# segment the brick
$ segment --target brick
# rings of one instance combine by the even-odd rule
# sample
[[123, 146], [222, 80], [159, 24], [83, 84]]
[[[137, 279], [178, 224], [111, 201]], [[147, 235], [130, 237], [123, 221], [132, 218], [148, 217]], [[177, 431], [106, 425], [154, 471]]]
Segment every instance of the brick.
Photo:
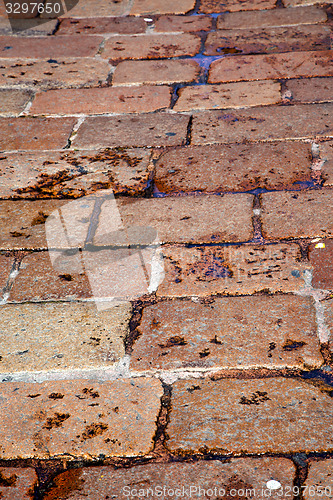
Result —
[[287, 97], [294, 102], [319, 102], [332, 101], [333, 97], [332, 92], [333, 78], [311, 78], [307, 79], [293, 79], [286, 82], [285, 90], [291, 93], [291, 97]]
[[253, 189], [262, 188], [270, 190], [296, 187], [295, 184], [311, 180], [311, 148], [308, 144], [293, 142], [276, 143], [266, 143], [196, 146], [180, 147], [166, 152], [157, 160], [154, 181], [158, 190], [163, 193], [186, 192], [196, 191], [207, 192], [248, 191]]
[[156, 428], [155, 421], [157, 417], [163, 392], [159, 380], [142, 378], [100, 383], [93, 380], [64, 381], [37, 383], [14, 383], [8, 382], [2, 387], [1, 409], [4, 416], [1, 421], [0, 429], [3, 436], [0, 453], [1, 459], [22, 458], [49, 458], [66, 456], [70, 459], [74, 457], [89, 459], [113, 456], [140, 456], [149, 453], [153, 446], [153, 438]]
[[1, 177], [0, 198], [4, 199], [17, 198], [33, 199], [48, 198], [75, 198], [93, 193], [100, 189], [112, 189], [114, 193], [132, 195], [145, 194], [153, 165], [150, 159], [151, 150], [135, 148], [121, 151], [109, 149], [89, 151], [83, 151], [41, 152], [7, 153], [0, 156], [0, 173]]
[[155, 111], [159, 109], [168, 108], [171, 98], [171, 89], [163, 86], [148, 86], [144, 87], [131, 87], [127, 88], [117, 87], [77, 89], [51, 90], [47, 92], [37, 94], [31, 107], [29, 113], [35, 115], [44, 114], [42, 115], [63, 114], [67, 115], [78, 114], [128, 113], [142, 113]]
[[333, 460], [331, 459], [326, 459], [321, 461], [311, 461], [309, 466], [309, 470], [307, 478], [305, 482], [304, 495], [305, 500], [310, 500], [311, 497], [315, 500], [319, 500], [322, 490], [327, 500], [332, 500], [333, 496], [333, 478], [332, 474]]
[[115, 17], [111, 18], [105, 17], [93, 17], [95, 18], [72, 19], [62, 19], [59, 27], [55, 35], [93, 34], [107, 34], [111, 33], [122, 34], [144, 33], [146, 30], [146, 24], [144, 19], [132, 17], [119, 18]]
[[244, 11], [253, 10], [258, 10], [271, 9], [275, 7], [275, 0], [210, 0], [201, 0], [199, 12], [206, 13], [217, 13], [225, 11], [230, 12]]
[[324, 162], [322, 169], [322, 177], [324, 186], [333, 186], [333, 141], [326, 142], [320, 143], [319, 147], [320, 151], [320, 157]]
[[128, 115], [113, 117], [88, 117], [79, 129], [78, 133], [73, 142], [74, 148], [81, 148], [118, 147], [143, 146], [167, 146], [180, 145], [185, 143], [189, 118], [187, 115], [161, 113], [153, 114], [141, 114], [137, 116], [132, 116]]
[[257, 11], [248, 11], [232, 13], [226, 13], [218, 17], [217, 26], [218, 29], [241, 29], [273, 27], [286, 26], [297, 26], [303, 24], [313, 24], [327, 21], [327, 16], [324, 10], [310, 6], [308, 7], [301, 7], [290, 9], [277, 9]]
[[80, 35], [80, 36], [75, 35], [71, 36], [60, 36], [55, 38], [51, 37], [36, 37], [32, 38], [20, 37], [12, 37], [4, 36], [0, 37], [0, 58], [19, 58], [42, 59], [50, 58], [55, 59], [59, 57], [85, 57], [94, 56], [97, 52], [99, 46], [103, 40], [103, 37]]
[[[221, 197], [216, 196], [164, 198], [146, 199], [141, 200], [124, 198], [119, 201], [119, 209], [125, 227], [140, 225], [152, 227], [158, 231], [158, 238], [161, 243], [201, 243], [231, 241], [245, 241], [252, 238], [252, 224], [251, 220], [253, 196], [245, 194], [233, 195], [227, 194]], [[108, 244], [107, 239], [99, 238], [97, 229], [94, 245]], [[104, 210], [102, 206], [101, 213], [102, 218]]]
[[192, 144], [197, 145], [202, 144], [229, 143], [247, 141], [286, 139], [303, 139], [318, 136], [328, 137], [332, 135], [333, 118], [331, 104], [306, 104], [295, 106], [275, 106], [229, 111], [207, 111], [194, 116], [192, 131]]
[[174, 107], [174, 111], [182, 111], [206, 109], [227, 108], [243, 108], [241, 107], [275, 104], [280, 101], [280, 83], [276, 82], [260, 81], [262, 82], [241, 82], [217, 85], [207, 85], [191, 87], [185, 87], [179, 90], [179, 98]]
[[332, 389], [328, 386], [318, 387], [300, 379], [273, 378], [252, 380], [240, 380], [227, 378], [223, 380], [181, 380], [174, 384], [172, 394], [172, 408], [167, 429], [168, 438], [166, 445], [168, 449], [182, 454], [186, 453], [212, 450], [225, 455], [233, 453], [284, 453], [331, 450], [333, 438], [330, 429], [333, 413], [333, 403], [329, 393]]
[[131, 15], [142, 15], [165, 14], [185, 14], [191, 10], [195, 8], [195, 0], [168, 0], [168, 2], [161, 2], [158, 0], [134, 0], [134, 2], [130, 12]]
[[[331, 341], [332, 340], [333, 326], [333, 303], [332, 299], [330, 299], [322, 302], [323, 307], [324, 311], [324, 317], [325, 323], [327, 326], [329, 333], [329, 340]], [[330, 341], [331, 355], [332, 353], [332, 346], [331, 342]]]
[[[77, 2], [74, 0], [71, 2], [67, 0], [66, 3], [67, 8], [67, 12], [60, 17], [65, 18], [67, 17], [72, 18], [95, 18], [97, 14], [100, 17], [113, 17], [122, 16], [128, 14], [130, 2], [130, 0], [112, 0], [105, 3], [101, 3], [100, 0], [86, 0]], [[74, 2], [74, 7], [70, 4]]]
[[154, 84], [189, 82], [196, 80], [199, 75], [200, 67], [197, 62], [190, 60], [164, 60], [162, 61], [125, 61], [118, 64], [114, 73], [112, 81], [113, 85], [119, 86], [135, 84], [137, 85], [153, 83]]
[[[35, 8], [30, 10], [28, 7], [28, 12], [26, 13], [21, 12], [23, 11], [16, 13], [12, 12], [7, 14], [7, 10], [10, 10], [10, 9], [5, 8], [7, 7], [5, 3], [5, 2], [2, 2], [0, 6], [0, 16], [13, 19], [17, 18], [21, 18], [30, 19], [35, 17], [39, 14], [37, 13]], [[14, 5], [14, 0], [10, 0], [6, 3], [11, 4], [12, 9], [11, 10], [16, 10], [16, 8]], [[22, 5], [23, 1], [18, 3]]]
[[160, 32], [186, 32], [209, 31], [212, 25], [212, 21], [210, 17], [201, 15], [191, 16], [185, 16], [165, 15], [158, 18], [155, 23], [155, 31]]
[[[287, 7], [305, 6], [310, 5], [320, 4], [324, 3], [320, 0], [283, 0], [284, 6]], [[325, 0], [326, 5], [327, 4], [331, 4], [332, 2], [332, 0]]]
[[37, 474], [33, 468], [15, 468], [11, 467], [9, 468], [0, 468], [0, 479], [1, 477], [0, 495], [2, 500], [31, 500], [37, 485]]
[[[71, 484], [75, 485], [71, 491], [71, 500], [77, 500], [84, 495], [91, 500], [98, 500], [104, 496], [110, 496], [114, 494], [121, 499], [128, 485], [133, 492], [146, 491], [150, 488], [154, 491], [166, 489], [165, 499], [173, 498], [171, 491], [179, 491], [180, 494], [191, 486], [199, 491], [199, 487], [208, 492], [216, 488], [217, 492], [225, 493], [229, 499], [232, 488], [256, 491], [258, 497], [263, 489], [267, 491], [267, 478], [273, 478], [281, 483], [284, 489], [292, 487], [295, 473], [295, 467], [291, 461], [284, 458], [265, 458], [255, 459], [242, 458], [238, 459], [231, 459], [229, 463], [216, 460], [200, 461], [192, 463], [181, 462], [175, 463], [150, 463], [116, 470], [112, 467], [88, 467], [67, 471], [54, 478], [55, 487], [44, 497], [45, 500], [64, 499], [64, 484]], [[273, 489], [270, 496], [276, 500], [278, 496]], [[71, 478], [75, 478], [75, 482]]]
[[41, 60], [9, 59], [0, 59], [0, 85], [9, 85], [11, 86], [25, 84], [41, 88], [52, 88], [88, 85], [89, 86], [98, 85], [106, 82], [110, 69], [109, 64], [105, 61], [99, 59], [87, 58], [73, 58], [59, 59], [55, 59]]
[[213, 83], [246, 80], [258, 80], [284, 78], [284, 79], [304, 77], [329, 76], [333, 76], [333, 72], [331, 63], [333, 51], [315, 51], [313, 52], [299, 52], [268, 55], [254, 55], [226, 57], [213, 62], [210, 67], [209, 76], [209, 82]]
[[314, 242], [310, 245], [308, 253], [310, 262], [313, 268], [312, 286], [315, 288], [330, 290], [333, 288], [333, 240], [328, 239], [318, 242]]
[[236, 54], [275, 53], [293, 51], [330, 50], [330, 35], [331, 31], [328, 27], [320, 25], [303, 26], [262, 28], [249, 29], [245, 32], [242, 30], [227, 30], [217, 31], [209, 33], [205, 45], [205, 55], [211, 55]]
[[27, 90], [1, 89], [0, 90], [0, 114], [6, 116], [13, 116], [17, 115], [23, 111], [31, 98], [33, 94], [31, 91]]
[[309, 264], [301, 261], [301, 256], [299, 246], [294, 244], [258, 245], [252, 244], [250, 245], [236, 245], [224, 247], [207, 247], [187, 248], [172, 246], [163, 247], [165, 278], [158, 287], [156, 294], [160, 297], [184, 297], [192, 296], [205, 297], [213, 294], [234, 295], [246, 295], [262, 291], [273, 293], [280, 292], [287, 293], [300, 291], [304, 286], [304, 272], [309, 268]]
[[223, 368], [236, 369], [241, 367], [292, 368], [319, 368], [323, 363], [319, 342], [316, 332], [316, 323], [315, 310], [311, 299], [291, 296], [259, 296], [251, 297], [212, 298], [208, 304], [203, 304], [180, 300], [160, 303], [144, 308], [141, 322], [138, 328], [140, 338], [135, 342], [131, 358], [131, 369], [136, 370], [170, 370], [194, 368]]
[[109, 58], [112, 60], [137, 59], [154, 59], [174, 57], [185, 56], [193, 56], [199, 52], [201, 44], [201, 39], [197, 36], [189, 33], [177, 34], [177, 36], [166, 34], [130, 35], [124, 35], [120, 37], [111, 37], [105, 43], [104, 49], [101, 55], [104, 58]]
[[75, 122], [74, 118], [39, 118], [24, 117], [20, 118], [0, 118], [0, 146], [1, 150], [33, 150], [60, 149], [66, 146]]
[[4, 291], [4, 288], [7, 283], [14, 261], [14, 256], [8, 252], [9, 253], [0, 253], [0, 300], [2, 299]]
[[1, 361], [0, 365], [2, 373], [10, 373], [28, 371], [70, 370], [83, 368], [109, 367], [125, 355], [124, 340], [129, 331], [129, 322], [131, 315], [131, 305], [125, 303], [113, 306], [106, 310], [97, 311], [95, 305], [90, 303], [32, 303], [3, 305], [0, 310], [1, 324], [0, 332], [1, 342]]
[[45, 23], [45, 20], [33, 19], [13, 19], [9, 20], [5, 18], [0, 18], [0, 35], [12, 35], [13, 33], [18, 34], [23, 37], [31, 36], [46, 35], [51, 35], [55, 30], [57, 26], [57, 20], [51, 20]]
[[310, 238], [321, 237], [333, 237], [333, 199], [331, 190], [313, 190], [306, 192], [279, 192], [262, 194], [262, 213], [263, 233], [268, 239], [308, 237]]

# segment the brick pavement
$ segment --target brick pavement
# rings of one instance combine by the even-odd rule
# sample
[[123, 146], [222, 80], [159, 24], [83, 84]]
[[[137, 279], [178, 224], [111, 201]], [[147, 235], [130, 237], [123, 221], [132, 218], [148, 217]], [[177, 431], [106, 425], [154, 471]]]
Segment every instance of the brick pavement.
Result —
[[0, 498], [11, 500], [39, 500], [163, 498], [264, 499], [324, 500], [333, 498], [333, 399], [333, 256], [332, 0], [65, 0], [59, 14], [45, 10], [6, 16], [4, 1], [0, 5], [0, 407]]

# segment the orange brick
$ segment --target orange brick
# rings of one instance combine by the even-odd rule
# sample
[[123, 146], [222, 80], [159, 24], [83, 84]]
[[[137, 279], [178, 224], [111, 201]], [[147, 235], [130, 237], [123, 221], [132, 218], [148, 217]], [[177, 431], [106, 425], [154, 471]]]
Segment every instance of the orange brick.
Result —
[[119, 37], [112, 37], [107, 40], [102, 54], [102, 58], [109, 58], [112, 60], [135, 59], [154, 59], [176, 57], [188, 55], [193, 56], [198, 53], [201, 43], [201, 39], [195, 35], [186, 33], [175, 36], [166, 34], [142, 35], [126, 35]]
[[43, 60], [9, 59], [0, 59], [0, 85], [11, 85], [9, 86], [25, 84], [45, 88], [52, 88], [76, 86], [81, 86], [85, 85], [89, 86], [98, 85], [106, 82], [108, 75], [110, 71], [110, 67], [108, 63], [99, 59], [89, 58], [58, 58], [57, 60], [53, 59]]
[[70, 136], [75, 120], [71, 118], [37, 118], [24, 117], [20, 118], [0, 118], [0, 150], [34, 150], [57, 149], [61, 149], [65, 147]]
[[190, 60], [164, 60], [162, 61], [125, 61], [120, 63], [117, 67], [113, 76], [112, 84], [116, 85], [147, 84], [151, 83], [156, 84], [171, 83], [190, 82], [195, 80], [198, 76], [201, 68], [197, 62]]
[[146, 30], [146, 23], [143, 19], [132, 17], [119, 18], [95, 17], [94, 18], [72, 19], [62, 19], [55, 35], [93, 34], [106, 34], [110, 33], [125, 34], [144, 33]]
[[308, 78], [306, 79], [295, 79], [287, 81], [285, 89], [291, 93], [290, 97], [288, 96], [293, 102], [318, 102], [333, 101], [333, 78]]
[[48, 58], [55, 59], [59, 57], [81, 57], [94, 56], [97, 52], [99, 46], [103, 40], [103, 37], [82, 35], [82, 36], [72, 35], [74, 36], [44, 37], [36, 37], [32, 38], [20, 37], [12, 37], [4, 36], [0, 37], [0, 58], [22, 58], [39, 59]]
[[0, 498], [3, 500], [32, 500], [38, 479], [35, 470], [32, 468], [15, 468], [0, 468]]
[[201, 0], [200, 5], [199, 12], [208, 13], [217, 13], [225, 11], [235, 12], [233, 11], [252, 10], [258, 10], [271, 9], [275, 7], [276, 0]]
[[218, 29], [242, 29], [272, 27], [285, 26], [295, 26], [303, 24], [313, 24], [326, 21], [327, 16], [324, 10], [312, 6], [308, 7], [302, 7], [286, 9], [276, 9], [257, 11], [250, 11], [227, 13], [224, 14], [218, 18], [217, 25]]
[[332, 135], [333, 122], [332, 103], [325, 104], [307, 104], [291, 106], [274, 106], [239, 110], [209, 111], [194, 115], [192, 130], [192, 144], [197, 145], [203, 144], [228, 143], [247, 141], [286, 139], [299, 139], [315, 137], [328, 137]]
[[241, 108], [243, 107], [275, 104], [279, 102], [281, 98], [280, 93], [280, 83], [268, 81], [260, 81], [258, 82], [241, 82], [217, 85], [203, 85], [192, 87], [188, 86], [179, 90], [179, 97], [174, 108], [175, 111], [182, 111], [206, 109], [231, 108]]
[[210, 67], [209, 78], [209, 83], [249, 80], [257, 80], [283, 78], [293, 78], [317, 76], [333, 76], [333, 68], [332, 63], [333, 51], [315, 51], [313, 52], [304, 52], [286, 53], [269, 55], [265, 54], [261, 55], [254, 55], [226, 57], [213, 62]]
[[161, 16], [156, 20], [155, 25], [155, 31], [160, 32], [186, 32], [209, 31], [212, 25], [212, 21], [210, 17], [201, 15], [193, 16], [181, 16], [169, 15], [167, 16]]
[[330, 50], [330, 36], [331, 32], [328, 27], [320, 25], [314, 25], [310, 26], [304, 25], [305, 26], [281, 27], [241, 30], [222, 30], [209, 33], [205, 45], [205, 55], [236, 54], [275, 53], [293, 51]]
[[134, 0], [133, 6], [130, 12], [131, 15], [142, 15], [165, 14], [184, 14], [191, 10], [195, 8], [195, 0], [170, 0], [163, 2], [159, 0]]
[[310, 262], [313, 267], [312, 287], [316, 288], [328, 290], [333, 290], [333, 240], [326, 239], [316, 242], [312, 243], [309, 248], [308, 253], [309, 258]]
[[158, 86], [146, 87], [131, 87], [129, 88], [117, 87], [82, 89], [52, 90], [42, 93], [38, 93], [29, 112], [34, 115], [43, 114], [51, 115], [54, 114], [64, 114], [68, 115], [75, 114], [132, 113], [140, 113], [149, 112], [169, 107], [171, 96], [171, 91], [168, 87]]

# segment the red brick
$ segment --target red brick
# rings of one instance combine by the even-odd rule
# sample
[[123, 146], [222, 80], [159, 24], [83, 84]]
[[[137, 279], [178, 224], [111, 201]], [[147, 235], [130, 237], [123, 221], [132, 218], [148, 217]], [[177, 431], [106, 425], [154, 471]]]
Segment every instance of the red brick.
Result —
[[314, 25], [310, 26], [304, 25], [305, 26], [267, 28], [242, 30], [222, 30], [209, 33], [205, 45], [205, 55], [237, 54], [274, 53], [293, 51], [330, 50], [330, 36], [331, 32], [329, 28], [321, 25]]
[[[129, 9], [130, 5], [130, 0], [111, 0], [107, 2], [102, 2], [99, 0], [90, 0], [70, 1], [66, 0], [66, 6], [73, 7], [68, 9], [66, 13], [61, 16], [63, 18], [95, 18], [97, 15], [101, 17], [111, 17], [122, 16], [128, 14]], [[74, 7], [71, 6], [74, 4]]]
[[320, 158], [324, 163], [323, 163], [321, 175], [323, 180], [323, 186], [333, 186], [333, 141], [328, 141], [319, 144]]
[[[313, 299], [286, 295], [271, 297], [266, 296], [217, 298], [213, 298], [206, 304], [196, 303], [192, 301], [176, 300], [160, 303], [144, 308], [141, 322], [138, 328], [139, 338], [135, 342], [131, 356], [130, 368], [136, 371], [155, 370], [170, 370], [196, 368], [217, 368], [236, 369], [241, 367], [294, 368], [319, 368], [323, 363], [320, 348], [319, 340], [316, 334], [316, 319]], [[299, 343], [297, 347], [291, 349], [287, 346]]]
[[117, 87], [82, 89], [52, 90], [46, 92], [37, 94], [31, 107], [28, 113], [33, 115], [44, 114], [48, 115], [57, 114], [63, 114], [67, 115], [78, 114], [128, 113], [144, 113], [166, 108], [170, 105], [171, 95], [171, 89], [163, 86], [131, 87], [127, 88]]
[[2, 500], [32, 500], [38, 480], [35, 470], [32, 468], [0, 468], [0, 496]]
[[185, 56], [193, 56], [198, 53], [201, 45], [201, 39], [195, 35], [187, 33], [183, 33], [176, 36], [167, 34], [131, 35], [124, 35], [120, 37], [110, 37], [106, 42], [101, 56], [113, 60], [136, 59], [154, 59], [174, 57]]
[[217, 23], [218, 29], [239, 29], [260, 28], [268, 27], [291, 26], [297, 26], [301, 24], [313, 24], [326, 21], [327, 16], [324, 10], [312, 6], [308, 7], [302, 7], [286, 9], [281, 8], [268, 10], [256, 11], [249, 11], [230, 13], [226, 13], [219, 17]]
[[200, 191], [210, 192], [247, 191], [252, 189], [263, 188], [270, 190], [275, 189], [292, 188], [296, 182], [302, 182], [311, 180], [311, 149], [308, 144], [296, 143], [279, 143], [274, 143], [242, 145], [236, 144], [229, 145], [195, 146], [176, 148], [165, 153], [161, 157], [156, 163], [155, 184], [158, 190], [163, 193]]
[[161, 61], [125, 61], [120, 63], [115, 70], [112, 81], [113, 85], [147, 84], [151, 83], [155, 84], [189, 82], [196, 80], [200, 71], [200, 67], [197, 62], [190, 60], [163, 60]]
[[333, 101], [333, 94], [332, 90], [333, 86], [333, 78], [307, 78], [303, 79], [290, 80], [286, 82], [285, 90], [292, 94], [287, 97], [294, 102], [318, 102]]
[[22, 112], [25, 108], [27, 104], [32, 97], [33, 93], [28, 90], [0, 89], [0, 114], [6, 116], [13, 116], [17, 115]]
[[38, 118], [23, 117], [19, 118], [0, 118], [0, 150], [33, 150], [60, 149], [66, 146], [75, 122], [74, 118]]
[[167, 16], [161, 16], [156, 20], [155, 25], [155, 31], [160, 32], [186, 32], [209, 31], [212, 25], [212, 21], [210, 17], [201, 15], [193, 16], [181, 16], [169, 15]]
[[194, 116], [192, 131], [192, 143], [196, 145], [202, 144], [225, 143], [248, 141], [283, 139], [299, 139], [317, 136], [328, 137], [332, 135], [333, 119], [332, 104], [304, 104], [292, 106], [274, 106], [231, 111], [207, 111]]
[[130, 12], [130, 14], [135, 15], [142, 15], [165, 14], [184, 14], [191, 10], [195, 8], [195, 0], [169, 0], [166, 2], [162, 2], [159, 0], [134, 0], [134, 2]]
[[257, 80], [282, 78], [286, 79], [293, 78], [317, 76], [333, 76], [332, 62], [333, 51], [315, 51], [313, 52], [304, 52], [286, 53], [270, 55], [265, 54], [261, 55], [254, 55], [226, 57], [213, 62], [210, 67], [209, 78], [210, 83], [246, 80]]
[[292, 7], [308, 5], [321, 4], [323, 3], [330, 4], [332, 3], [332, 0], [327, 0], [326, 2], [322, 2], [322, 0], [283, 0], [283, 3], [285, 7]]
[[226, 84], [214, 85], [187, 86], [178, 90], [179, 97], [173, 109], [176, 111], [184, 111], [205, 109], [232, 108], [241, 108], [251, 106], [274, 104], [278, 103], [281, 99], [280, 88], [280, 83], [268, 81], [261, 81], [257, 82], [239, 82]]
[[304, 192], [275, 192], [262, 194], [262, 211], [263, 233], [265, 237], [271, 239], [333, 237], [333, 200], [332, 191], [328, 189], [322, 190], [315, 190]]
[[201, 0], [200, 5], [199, 12], [208, 13], [217, 13], [225, 11], [236, 12], [234, 11], [251, 10], [256, 10], [271, 9], [275, 7], [275, 0]]
[[111, 69], [109, 64], [105, 61], [99, 59], [89, 58], [59, 58], [56, 60], [52, 59], [46, 60], [5, 59], [0, 59], [0, 84], [13, 86], [23, 84], [44, 88], [54, 88], [76, 86], [96, 86], [105, 82]]
[[110, 33], [125, 34], [144, 33], [146, 30], [146, 23], [143, 19], [132, 17], [119, 18], [95, 17], [94, 18], [72, 19], [62, 19], [59, 27], [55, 35], [95, 34], [106, 34]]
[[79, 129], [78, 133], [73, 142], [74, 148], [85, 148], [89, 149], [102, 147], [155, 146], [181, 145], [185, 143], [189, 116], [179, 114], [157, 113], [155, 114], [143, 114], [136, 116], [102, 117], [88, 117]]
[[9, 37], [4, 36], [0, 37], [0, 58], [22, 58], [39, 59], [48, 58], [55, 59], [59, 57], [81, 57], [94, 56], [97, 52], [99, 46], [103, 40], [103, 37], [93, 36], [87, 36], [83, 35], [79, 36], [73, 35], [74, 36], [44, 37], [36, 37], [32, 38], [20, 37]]
[[330, 290], [333, 288], [333, 240], [326, 239], [314, 242], [310, 245], [308, 254], [310, 262], [313, 267], [313, 271], [312, 286], [315, 288]]

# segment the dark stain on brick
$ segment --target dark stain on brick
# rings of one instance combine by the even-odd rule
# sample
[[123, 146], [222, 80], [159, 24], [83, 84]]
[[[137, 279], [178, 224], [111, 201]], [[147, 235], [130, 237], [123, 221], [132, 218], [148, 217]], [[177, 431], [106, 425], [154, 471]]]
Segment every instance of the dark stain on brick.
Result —
[[63, 422], [67, 420], [70, 416], [70, 414], [66, 413], [55, 413], [55, 415], [56, 416], [47, 418], [47, 420], [43, 428], [50, 430], [54, 428], [62, 427]]
[[91, 439], [99, 435], [101, 435], [108, 429], [108, 425], [103, 423], [93, 423], [91, 424], [86, 426], [85, 430], [82, 434], [82, 441], [84, 441], [88, 439]]
[[210, 355], [210, 350], [207, 348], [206, 348], [201, 352], [199, 353], [199, 357], [202, 358], [206, 357]]
[[33, 399], [38, 397], [42, 394], [39, 393], [37, 394], [30, 394], [26, 397], [28, 397]]
[[288, 338], [283, 346], [283, 350], [286, 351], [291, 351], [301, 349], [306, 343], [302, 341], [296, 341], [289, 339]]
[[0, 474], [0, 487], [14, 487], [16, 484], [17, 479], [17, 475], [15, 474], [12, 475], [8, 477], [5, 477], [1, 471]]
[[53, 393], [55, 392], [51, 393], [48, 397], [50, 399], [56, 400], [59, 399], [63, 399], [64, 397], [65, 396], [61, 393]]
[[73, 281], [73, 277], [69, 274], [62, 274], [58, 276], [61, 281], [66, 281], [68, 282]]
[[246, 398], [245, 396], [242, 396], [239, 402], [239, 404], [248, 405], [258, 405], [263, 402], [270, 400], [271, 399], [267, 396], [267, 392], [257, 391], [256, 392], [252, 394], [250, 398]]
[[52, 487], [50, 491], [44, 496], [44, 500], [64, 500], [70, 497], [72, 493], [82, 489], [85, 480], [81, 478], [82, 473], [82, 469], [72, 469], [64, 472], [55, 478], [52, 483]]
[[216, 334], [214, 337], [214, 338], [209, 341], [209, 342], [213, 344], [222, 345], [222, 341], [219, 340]]
[[198, 384], [197, 386], [195, 385], [192, 386], [188, 388], [187, 387], [187, 391], [191, 393], [197, 390], [201, 390], [201, 388]]
[[83, 388], [82, 391], [83, 395], [80, 394], [75, 396], [79, 399], [86, 399], [90, 397], [94, 399], [100, 397], [99, 393], [92, 388]]
[[25, 236], [25, 234], [21, 232], [16, 231], [12, 231], [11, 230], [10, 235], [15, 238], [18, 237]]
[[32, 226], [43, 224], [44, 224], [48, 216], [48, 215], [41, 211], [39, 211], [37, 216], [32, 220], [31, 225]]
[[272, 357], [272, 355], [271, 350], [272, 352], [275, 348], [276, 350], [276, 344], [275, 342], [271, 342], [269, 345], [268, 353], [268, 357]]
[[173, 336], [175, 337], [170, 337], [165, 344], [158, 344], [160, 348], [168, 348], [176, 346], [182, 346], [187, 345], [187, 341], [183, 337], [177, 336]]

